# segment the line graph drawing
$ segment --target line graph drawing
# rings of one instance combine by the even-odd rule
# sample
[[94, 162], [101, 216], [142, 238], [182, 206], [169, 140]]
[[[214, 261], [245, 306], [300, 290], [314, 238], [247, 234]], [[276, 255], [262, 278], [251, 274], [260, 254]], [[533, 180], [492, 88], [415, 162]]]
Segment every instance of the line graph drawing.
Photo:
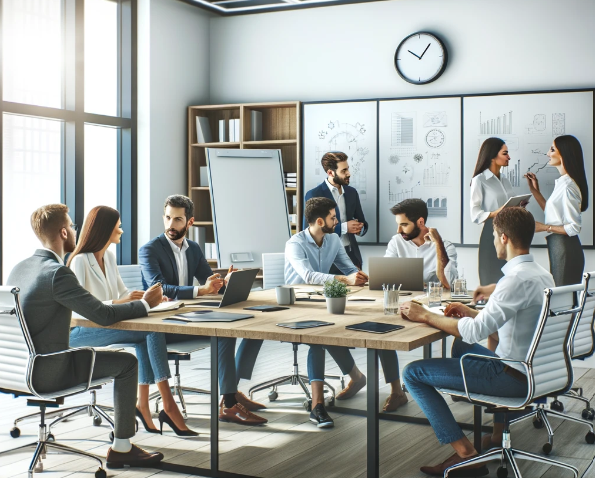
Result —
[[388, 182], [388, 202], [393, 205], [394, 205], [406, 199], [415, 198], [414, 191], [417, 186], [421, 186], [419, 181], [414, 185], [407, 189], [399, 191], [395, 191], [392, 187], [392, 183], [390, 179]]
[[450, 167], [443, 163], [434, 163], [428, 167], [423, 169], [423, 187], [434, 187], [447, 186], [449, 178], [450, 171]]

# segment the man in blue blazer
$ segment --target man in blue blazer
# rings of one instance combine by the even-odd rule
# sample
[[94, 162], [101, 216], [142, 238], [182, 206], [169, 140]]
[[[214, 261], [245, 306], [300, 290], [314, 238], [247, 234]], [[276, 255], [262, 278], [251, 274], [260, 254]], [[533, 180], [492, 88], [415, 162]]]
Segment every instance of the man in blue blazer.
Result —
[[[230, 268], [226, 280], [214, 274], [197, 243], [186, 239], [186, 232], [194, 222], [194, 204], [189, 198], [179, 195], [168, 196], [165, 203], [164, 220], [165, 232], [140, 248], [139, 253], [143, 284], [145, 289], [158, 282], [162, 284], [164, 295], [172, 299], [189, 299], [208, 294], [215, 294], [221, 291], [234, 268]], [[263, 341], [243, 339], [234, 361], [236, 338], [219, 338], [219, 382], [222, 396], [219, 420], [249, 425], [264, 424], [267, 420], [251, 412], [266, 407], [262, 404], [252, 401], [236, 388], [240, 378], [250, 379], [257, 356]], [[199, 281], [200, 286], [192, 286], [194, 277]]]
[[[315, 197], [326, 197], [332, 200], [337, 204], [336, 211], [336, 217], [339, 222], [335, 228], [335, 233], [340, 236], [342, 244], [351, 260], [357, 268], [361, 269], [363, 261], [355, 235], [363, 236], [367, 232], [368, 224], [365, 219], [357, 190], [349, 185], [351, 175], [349, 171], [348, 156], [342, 152], [335, 151], [325, 153], [321, 160], [321, 164], [328, 177], [321, 184], [307, 192], [305, 196], [305, 202], [309, 199]], [[303, 230], [309, 227], [304, 217]]]

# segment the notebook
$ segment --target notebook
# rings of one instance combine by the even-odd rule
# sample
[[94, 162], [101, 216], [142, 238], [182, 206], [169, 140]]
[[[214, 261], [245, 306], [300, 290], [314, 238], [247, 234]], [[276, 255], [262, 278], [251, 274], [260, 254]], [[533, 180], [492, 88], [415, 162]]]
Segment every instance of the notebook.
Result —
[[205, 313], [192, 313], [182, 314], [178, 316], [174, 316], [163, 319], [163, 321], [169, 322], [186, 323], [215, 322], [232, 322], [255, 317], [251, 314], [235, 313], [213, 312], [207, 312]]

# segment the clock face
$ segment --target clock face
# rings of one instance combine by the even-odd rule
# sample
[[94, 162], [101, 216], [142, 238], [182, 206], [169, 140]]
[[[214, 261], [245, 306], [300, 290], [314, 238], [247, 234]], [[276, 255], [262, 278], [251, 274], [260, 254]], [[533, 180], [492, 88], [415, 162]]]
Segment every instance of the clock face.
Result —
[[426, 136], [426, 143], [429, 147], [436, 148], [440, 147], [444, 144], [445, 138], [444, 133], [437, 129], [433, 129], [428, 132]]
[[400, 76], [407, 81], [414, 84], [425, 84], [436, 80], [443, 72], [446, 66], [447, 60], [447, 51], [444, 45], [438, 38], [431, 34], [423, 32], [419, 32], [411, 35], [404, 39], [396, 50], [395, 57], [395, 66]]

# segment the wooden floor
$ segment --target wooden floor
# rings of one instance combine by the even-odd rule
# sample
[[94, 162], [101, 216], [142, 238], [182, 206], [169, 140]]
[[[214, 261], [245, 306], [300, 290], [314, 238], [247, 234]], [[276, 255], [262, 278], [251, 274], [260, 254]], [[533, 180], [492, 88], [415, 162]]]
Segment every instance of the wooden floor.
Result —
[[[220, 422], [220, 468], [225, 471], [267, 477], [321, 477], [364, 478], [366, 474], [366, 441], [365, 418], [329, 412], [335, 421], [335, 428], [328, 430], [319, 430], [308, 421], [308, 414], [301, 406], [303, 398], [297, 387], [281, 388], [279, 399], [270, 405], [265, 391], [255, 397], [270, 406], [261, 414], [269, 420], [268, 426], [250, 428]], [[440, 446], [430, 426], [381, 421], [381, 477], [418, 478], [426, 476], [419, 471], [419, 466], [438, 463], [450, 455], [453, 450], [448, 446]], [[163, 436], [149, 434], [141, 430], [132, 441], [144, 448], [164, 452], [167, 462], [185, 465], [209, 467], [209, 396], [190, 396], [188, 425], [201, 433], [198, 438], [180, 439], [168, 429]], [[553, 418], [551, 423], [555, 428], [554, 450], [549, 457], [575, 465], [583, 478], [595, 478], [595, 446], [584, 442], [587, 427]], [[105, 426], [93, 427], [89, 417], [81, 416], [58, 425], [53, 431], [58, 442], [89, 451], [104, 458], [109, 446], [108, 437], [109, 429]], [[9, 395], [0, 395], [0, 450], [9, 450], [36, 440], [37, 422], [31, 422], [20, 425], [22, 436], [16, 440], [8, 436], [14, 418], [36, 410], [25, 406], [25, 399], [14, 399]], [[268, 342], [262, 348], [252, 382], [241, 382], [240, 388], [246, 392], [252, 384], [292, 372], [291, 345]], [[45, 471], [38, 475], [48, 478], [77, 477], [92, 477], [97, 466], [90, 460], [67, 455], [49, 455], [44, 462]], [[545, 429], [535, 430], [530, 420], [513, 426], [512, 437], [514, 447], [540, 454], [547, 437]], [[183, 385], [208, 388], [210, 371], [199, 368], [208, 369], [210, 349], [194, 354], [193, 360], [182, 364]], [[26, 477], [33, 449], [0, 455], [0, 477]], [[108, 470], [108, 477], [135, 478], [154, 476], [161, 478], [184, 478], [186, 474], [146, 469], [125, 469], [120, 471]], [[557, 469], [531, 462], [520, 462], [524, 478], [557, 478], [571, 475]], [[576, 371], [577, 382], [589, 397], [595, 396], [595, 370], [580, 369]], [[471, 422], [472, 407], [463, 403], [454, 404], [448, 399], [457, 420]], [[340, 405], [365, 409], [365, 390], [352, 399]], [[398, 412], [415, 416], [423, 416], [418, 406], [411, 401]], [[100, 403], [110, 404], [112, 389], [109, 385], [98, 393]], [[401, 368], [410, 361], [420, 358], [420, 353], [399, 353]], [[564, 400], [567, 410], [578, 415], [583, 407], [576, 401]], [[353, 350], [359, 367], [365, 372], [365, 350]], [[339, 373], [336, 364], [327, 355], [327, 373]], [[299, 353], [304, 373], [308, 347], [302, 346]], [[80, 394], [68, 403], [84, 403], [88, 397]], [[381, 385], [381, 401], [387, 395], [387, 386]], [[496, 465], [489, 467], [495, 477]], [[434, 355], [439, 357], [438, 344]], [[490, 415], [484, 421], [489, 425]]]

